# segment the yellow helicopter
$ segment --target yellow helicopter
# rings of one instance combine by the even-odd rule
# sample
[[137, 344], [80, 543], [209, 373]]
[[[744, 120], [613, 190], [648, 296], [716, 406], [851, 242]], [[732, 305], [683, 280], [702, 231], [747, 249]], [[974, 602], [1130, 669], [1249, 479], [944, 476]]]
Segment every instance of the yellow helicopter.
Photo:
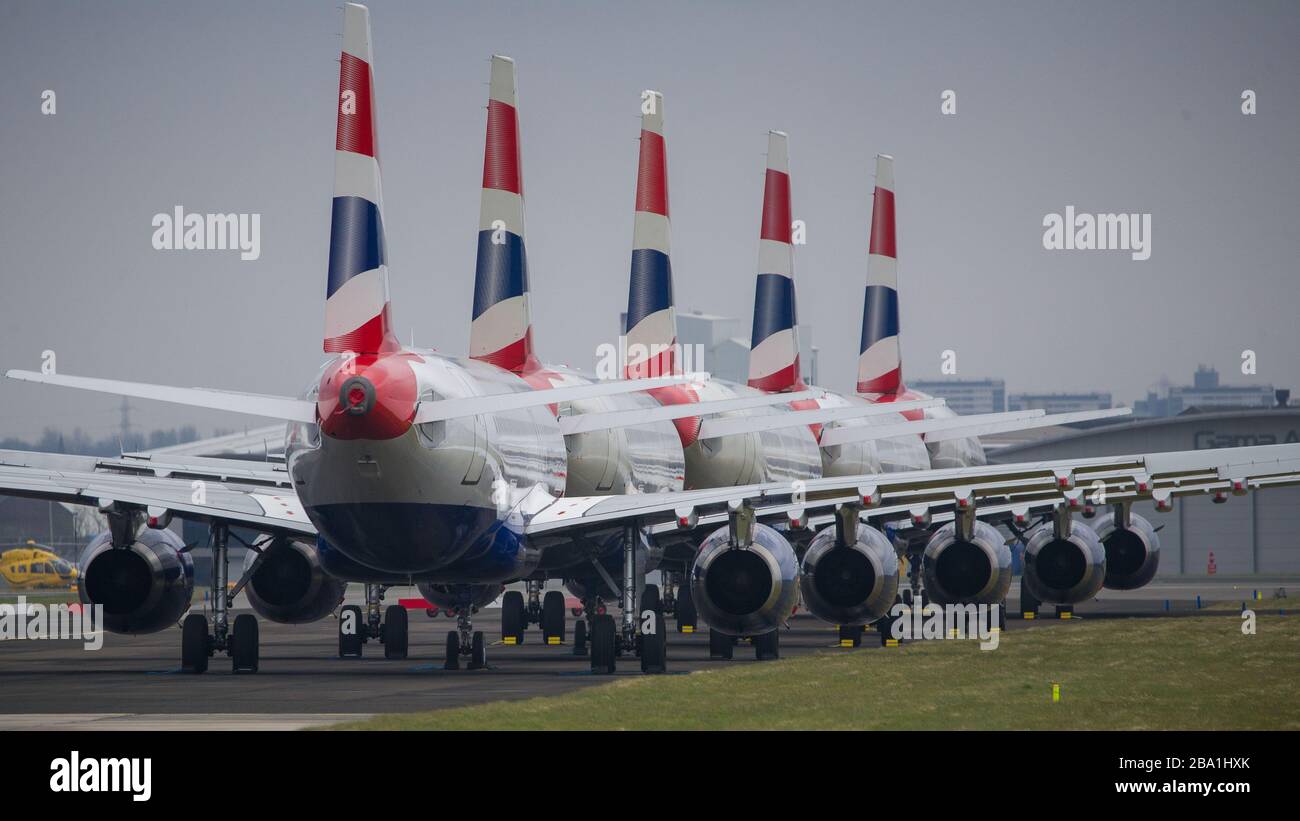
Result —
[[40, 589], [66, 589], [76, 585], [79, 573], [74, 566], [47, 548], [29, 540], [26, 546], [11, 549], [0, 552], [0, 575], [10, 587], [21, 590]]

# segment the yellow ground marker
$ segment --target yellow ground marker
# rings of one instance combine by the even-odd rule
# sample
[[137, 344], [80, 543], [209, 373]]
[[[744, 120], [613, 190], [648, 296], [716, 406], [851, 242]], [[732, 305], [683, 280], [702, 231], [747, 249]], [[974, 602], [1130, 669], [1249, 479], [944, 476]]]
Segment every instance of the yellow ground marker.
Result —
[[1059, 613], [1059, 618], [1064, 619], [1070, 619], [1073, 617], [1072, 612], [1068, 611]]
[[1022, 615], [1024, 620], [1032, 620], [1036, 618], [1036, 614], [1031, 611], [1025, 611]]
[[507, 636], [503, 638], [502, 643], [506, 645], [516, 645], [517, 641], [515, 636]]
[[1056, 683], [1053, 683], [1052, 688], [1052, 699], [1053, 703], [1058, 703], [1060, 700], [1060, 685]]
[[854, 647], [852, 639], [839, 639], [839, 646], [842, 648], [850, 648]]
[[682, 633], [692, 633], [696, 630], [693, 625], [684, 625], [680, 628]]
[[547, 638], [547, 645], [560, 645], [561, 643], [560, 637], [556, 636], [551, 636]]
[[899, 647], [899, 640], [892, 638], [887, 638], [885, 644], [886, 647]]

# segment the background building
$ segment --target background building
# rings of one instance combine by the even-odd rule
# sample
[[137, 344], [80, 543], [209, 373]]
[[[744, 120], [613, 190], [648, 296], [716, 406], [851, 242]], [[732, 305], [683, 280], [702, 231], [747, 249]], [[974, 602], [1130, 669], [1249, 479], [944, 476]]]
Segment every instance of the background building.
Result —
[[[747, 382], [751, 324], [745, 320], [697, 311], [678, 311], [677, 316], [678, 343], [683, 346], [682, 354], [688, 370], [703, 370], [720, 379], [743, 383]], [[798, 327], [801, 375], [806, 384], [817, 384], [817, 348], [812, 344], [812, 326], [802, 323]], [[620, 314], [619, 331], [622, 335], [626, 322], [626, 312]], [[684, 346], [700, 346], [689, 351]]]
[[1134, 402], [1134, 415], [1144, 417], [1162, 417], [1175, 416], [1192, 407], [1221, 409], [1234, 408], [1271, 407], [1279, 403], [1273, 385], [1231, 386], [1220, 384], [1219, 372], [1210, 366], [1199, 365], [1194, 375], [1193, 384], [1189, 386], [1169, 386], [1148, 392], [1147, 399]]
[[1108, 409], [1113, 407], [1112, 396], [1109, 392], [1092, 392], [1088, 393], [1022, 393], [1012, 394], [1007, 398], [1007, 411], [1042, 409], [1049, 414]]
[[987, 379], [949, 379], [908, 381], [906, 385], [914, 390], [945, 399], [949, 408], [960, 415], [968, 415], [1006, 411], [1006, 395], [1004, 379]]

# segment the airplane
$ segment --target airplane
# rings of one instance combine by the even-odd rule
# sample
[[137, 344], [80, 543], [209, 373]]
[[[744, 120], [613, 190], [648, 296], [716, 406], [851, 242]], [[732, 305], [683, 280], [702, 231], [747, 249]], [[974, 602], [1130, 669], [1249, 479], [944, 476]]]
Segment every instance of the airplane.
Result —
[[[597, 398], [648, 393], [659, 406], [633, 409], [653, 416], [672, 404], [653, 395], [664, 388], [687, 387], [703, 401], [672, 409], [666, 419], [701, 418], [696, 444], [702, 464], [729, 454], [700, 445], [714, 421], [724, 437], [762, 435], [763, 414], [739, 419], [708, 411], [713, 381], [702, 374], [636, 373], [636, 377], [548, 387], [481, 357], [496, 351], [472, 346], [469, 358], [402, 346], [392, 331], [374, 121], [373, 59], [367, 8], [346, 4], [337, 109], [335, 177], [323, 348], [329, 357], [298, 397], [157, 385], [10, 369], [9, 378], [279, 419], [287, 424], [285, 463], [189, 456], [88, 457], [0, 450], [0, 493], [96, 506], [109, 525], [81, 554], [81, 601], [104, 606], [104, 627], [118, 633], [157, 632], [181, 621], [181, 669], [199, 675], [218, 652], [230, 656], [232, 673], [256, 673], [260, 663], [258, 616], [278, 622], [306, 622], [329, 616], [341, 602], [345, 579], [381, 586], [414, 582], [438, 586], [455, 605], [457, 625], [447, 636], [445, 667], [486, 668], [486, 637], [472, 625], [474, 605], [513, 581], [596, 573], [617, 595], [619, 615], [585, 608], [591, 670], [610, 675], [624, 652], [638, 650], [643, 673], [666, 670], [666, 633], [659, 610], [638, 607], [647, 553], [665, 544], [690, 545], [689, 596], [714, 638], [753, 637], [759, 657], [776, 657], [776, 628], [791, 612], [802, 573], [791, 538], [810, 536], [808, 552], [828, 543], [820, 567], [879, 559], [890, 528], [940, 525], [925, 551], [928, 590], [968, 602], [1005, 592], [1010, 570], [987, 538], [990, 517], [1025, 524], [1038, 515], [1069, 524], [1084, 505], [1083, 490], [1106, 494], [1126, 556], [1152, 565], [1155, 545], [1130, 513], [1133, 503], [1150, 501], [1165, 510], [1183, 495], [1210, 495], [1219, 502], [1261, 487], [1300, 483], [1300, 444], [792, 478], [727, 462], [717, 485], [640, 492], [570, 493], [567, 440], [589, 415], [573, 407]], [[188, 612], [194, 584], [192, 549], [166, 528], [177, 517], [207, 523], [212, 551], [213, 616]], [[897, 575], [872, 571], [828, 575], [848, 605], [873, 607]], [[386, 658], [403, 658], [408, 644], [406, 612], [391, 605], [382, 623]], [[357, 655], [366, 635], [358, 608], [343, 608], [339, 620], [340, 654]], [[233, 527], [257, 531], [239, 578], [230, 586], [228, 549]], [[1055, 567], [1048, 554], [1077, 552], [1077, 542], [1049, 535], [1028, 566]], [[1084, 558], [1088, 586], [1107, 573], [1107, 555], [1094, 551]], [[245, 589], [255, 611], [230, 618], [230, 601]], [[608, 556], [622, 558], [617, 580], [604, 566]], [[476, 301], [487, 317], [499, 300]], [[821, 473], [816, 444], [808, 471]], [[742, 399], [762, 394], [735, 389]]]
[[20, 590], [43, 589], [67, 589], [76, 584], [78, 576], [77, 569], [50, 549], [29, 540], [25, 547], [11, 548], [0, 553], [0, 576], [10, 587]]

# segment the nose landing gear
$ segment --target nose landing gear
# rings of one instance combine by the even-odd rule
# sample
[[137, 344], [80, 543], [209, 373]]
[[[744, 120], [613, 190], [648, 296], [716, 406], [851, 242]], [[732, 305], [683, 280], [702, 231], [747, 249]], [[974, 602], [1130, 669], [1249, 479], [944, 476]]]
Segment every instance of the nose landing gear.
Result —
[[407, 658], [409, 647], [409, 619], [406, 610], [399, 605], [391, 605], [384, 609], [382, 602], [388, 587], [384, 585], [367, 583], [365, 587], [366, 608], [364, 621], [361, 606], [349, 605], [341, 609], [339, 616], [338, 633], [339, 647], [338, 654], [340, 658], [361, 658], [364, 646], [372, 637], [384, 645], [385, 659], [400, 660]]
[[466, 596], [460, 607], [456, 608], [457, 630], [448, 633], [446, 647], [445, 670], [459, 670], [462, 657], [469, 658], [467, 668], [471, 670], [483, 669], [487, 668], [486, 653], [486, 640], [483, 632], [472, 630], [472, 606]]

